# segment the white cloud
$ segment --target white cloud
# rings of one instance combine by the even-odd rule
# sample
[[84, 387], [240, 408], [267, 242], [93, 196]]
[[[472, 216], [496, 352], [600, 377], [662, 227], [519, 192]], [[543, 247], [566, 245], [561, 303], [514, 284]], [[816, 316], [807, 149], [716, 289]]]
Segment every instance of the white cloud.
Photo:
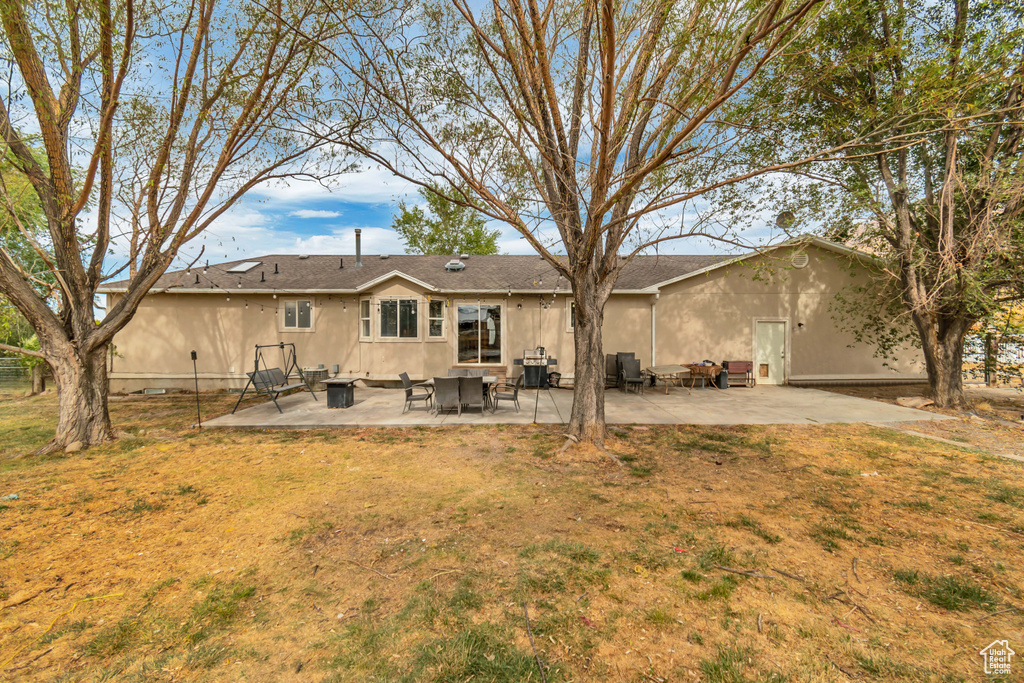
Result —
[[339, 211], [303, 209], [292, 211], [289, 215], [304, 219], [321, 218], [333, 218], [338, 217], [342, 214]]
[[391, 204], [394, 200], [415, 196], [415, 186], [383, 169], [371, 167], [340, 176], [332, 180], [328, 186], [317, 182], [293, 180], [288, 182], [278, 181], [261, 185], [250, 191], [249, 196], [278, 205], [308, 204], [314, 202], [343, 201], [362, 204]]

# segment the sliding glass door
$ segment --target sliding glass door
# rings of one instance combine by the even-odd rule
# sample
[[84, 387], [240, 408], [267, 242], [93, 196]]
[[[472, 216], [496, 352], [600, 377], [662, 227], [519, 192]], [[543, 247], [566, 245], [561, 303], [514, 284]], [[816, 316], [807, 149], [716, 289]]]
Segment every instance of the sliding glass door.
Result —
[[501, 304], [458, 304], [458, 364], [502, 364], [501, 351], [502, 341]]

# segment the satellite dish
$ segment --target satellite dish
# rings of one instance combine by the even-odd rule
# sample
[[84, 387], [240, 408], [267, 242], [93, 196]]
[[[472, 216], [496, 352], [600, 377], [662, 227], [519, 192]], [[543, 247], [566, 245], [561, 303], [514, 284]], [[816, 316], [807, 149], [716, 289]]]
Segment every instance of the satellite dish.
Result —
[[787, 210], [781, 212], [776, 218], [775, 222], [777, 227], [787, 229], [793, 226], [796, 221], [796, 215], [792, 212]]

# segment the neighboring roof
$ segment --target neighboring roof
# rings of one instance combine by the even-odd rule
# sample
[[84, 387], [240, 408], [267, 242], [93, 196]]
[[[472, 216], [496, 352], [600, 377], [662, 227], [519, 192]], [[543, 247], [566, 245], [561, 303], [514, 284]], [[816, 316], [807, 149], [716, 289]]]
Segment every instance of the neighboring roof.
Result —
[[[463, 259], [464, 270], [452, 272], [445, 269], [445, 264], [459, 257], [447, 255], [364, 255], [359, 268], [353, 255], [289, 255], [249, 256], [236, 261], [165, 273], [152, 288], [154, 292], [204, 293], [227, 290], [247, 293], [274, 292], [319, 293], [356, 293], [368, 290], [393, 277], [402, 278], [428, 290], [443, 293], [511, 291], [517, 293], [567, 292], [570, 288], [567, 282], [539, 255], [474, 255]], [[814, 236], [802, 236], [764, 250], [754, 251], [738, 256], [720, 255], [639, 255], [625, 266], [615, 285], [616, 293], [653, 293], [664, 286], [746, 260], [781, 247], [810, 244], [854, 258], [871, 258], [853, 249]], [[100, 293], [123, 292], [128, 281], [115, 281], [98, 288]], [[228, 273], [230, 269], [247, 262], [259, 262], [245, 273]]]

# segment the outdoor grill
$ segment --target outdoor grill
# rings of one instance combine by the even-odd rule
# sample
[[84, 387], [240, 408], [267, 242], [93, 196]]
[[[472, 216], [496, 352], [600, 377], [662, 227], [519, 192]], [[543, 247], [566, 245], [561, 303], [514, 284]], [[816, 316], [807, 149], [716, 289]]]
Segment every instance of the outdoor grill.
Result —
[[544, 347], [538, 347], [534, 349], [525, 349], [522, 359], [516, 359], [512, 362], [516, 365], [522, 365], [524, 369], [524, 386], [529, 388], [546, 387], [548, 383], [548, 366], [557, 366], [557, 360], [548, 357]]

